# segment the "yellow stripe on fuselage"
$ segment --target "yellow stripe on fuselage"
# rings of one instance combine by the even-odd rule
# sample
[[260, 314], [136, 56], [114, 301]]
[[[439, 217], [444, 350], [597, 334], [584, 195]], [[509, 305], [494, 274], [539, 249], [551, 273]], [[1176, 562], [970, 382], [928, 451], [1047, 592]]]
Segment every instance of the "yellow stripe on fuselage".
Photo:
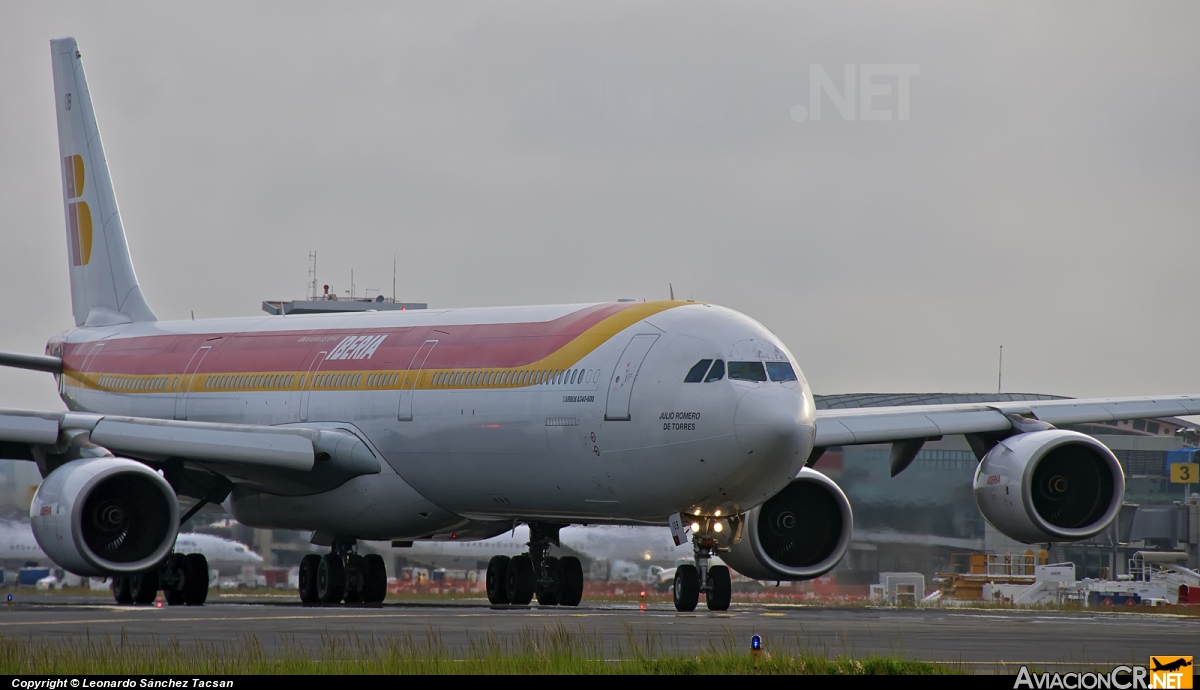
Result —
[[407, 369], [385, 369], [343, 370], [313, 374], [314, 386], [307, 372], [293, 371], [256, 372], [250, 373], [217, 372], [183, 375], [140, 375], [64, 372], [64, 384], [73, 387], [127, 394], [233, 392], [324, 391], [414, 389], [460, 390], [521, 388], [545, 383], [564, 371], [569, 371], [585, 357], [613, 337], [641, 320], [675, 307], [696, 303], [679, 300], [663, 300], [633, 304], [593, 325], [551, 354], [537, 361], [519, 367], [443, 368], [421, 370], [414, 385], [406, 379]]

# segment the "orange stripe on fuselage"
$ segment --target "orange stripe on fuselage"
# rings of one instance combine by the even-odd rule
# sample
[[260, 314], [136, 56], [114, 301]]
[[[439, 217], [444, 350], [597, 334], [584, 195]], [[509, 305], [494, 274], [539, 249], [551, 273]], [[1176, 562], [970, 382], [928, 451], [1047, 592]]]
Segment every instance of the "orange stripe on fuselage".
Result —
[[[640, 320], [687, 302], [681, 300], [597, 305], [545, 322], [376, 328], [148, 336], [109, 339], [90, 364], [87, 376], [78, 371], [95, 342], [73, 344], [64, 349], [64, 373], [67, 385], [126, 393], [159, 393], [264, 390], [296, 390], [310, 386], [303, 378], [313, 360], [321, 351], [330, 352], [351, 336], [386, 336], [367, 359], [324, 360], [319, 370], [323, 380], [314, 390], [371, 390], [403, 387], [403, 373], [421, 346], [430, 339], [439, 341], [426, 360], [416, 388], [495, 388], [534, 385], [554, 373], [569, 369], [607, 340]], [[212, 347], [198, 372], [184, 377], [182, 372], [198, 349], [204, 346]]]

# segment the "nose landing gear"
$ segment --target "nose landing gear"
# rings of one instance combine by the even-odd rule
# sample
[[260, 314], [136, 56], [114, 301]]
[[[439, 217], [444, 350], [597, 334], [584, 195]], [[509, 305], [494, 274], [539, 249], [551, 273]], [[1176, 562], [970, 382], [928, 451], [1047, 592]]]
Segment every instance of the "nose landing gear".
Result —
[[727, 551], [728, 547], [720, 545], [719, 534], [724, 533], [732, 535], [735, 542], [740, 534], [740, 516], [730, 516], [722, 521], [711, 517], [695, 517], [692, 539], [696, 565], [681, 565], [677, 568], [672, 590], [675, 608], [682, 613], [696, 610], [700, 594], [704, 592], [708, 609], [712, 611], [725, 611], [730, 607], [732, 592], [730, 571], [725, 565], [711, 566], [710, 561], [713, 556], [722, 551]]
[[510, 558], [506, 556], [494, 556], [489, 562], [486, 578], [486, 585], [489, 602], [495, 605], [511, 604], [523, 606], [529, 604], [536, 595], [539, 606], [555, 605], [577, 606], [582, 599], [583, 589], [583, 573], [579, 559], [572, 556], [557, 558], [549, 555], [551, 546], [559, 546], [559, 531], [563, 525], [544, 523], [530, 523], [529, 552]]
[[302, 603], [309, 604], [363, 603], [375, 604], [383, 602], [387, 592], [387, 580], [386, 567], [382, 557], [376, 554], [361, 555], [356, 552], [357, 544], [354, 539], [339, 539], [334, 541], [331, 552], [324, 555], [309, 554], [302, 559], [299, 570], [299, 592]]

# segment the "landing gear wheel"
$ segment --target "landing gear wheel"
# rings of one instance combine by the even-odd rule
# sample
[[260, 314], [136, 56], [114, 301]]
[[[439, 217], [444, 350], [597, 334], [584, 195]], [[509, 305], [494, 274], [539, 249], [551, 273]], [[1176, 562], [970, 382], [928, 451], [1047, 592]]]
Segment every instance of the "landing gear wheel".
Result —
[[696, 609], [699, 598], [699, 578], [697, 568], [692, 565], [679, 565], [676, 570], [673, 588], [673, 597], [676, 610], [682, 612], [690, 612]]
[[133, 603], [133, 598], [130, 587], [130, 578], [126, 576], [113, 577], [113, 592], [116, 603], [122, 605], [128, 605]]
[[307, 554], [301, 561], [298, 574], [299, 594], [302, 603], [309, 604], [319, 602], [317, 591], [317, 572], [321, 559], [320, 555], [312, 554]]
[[164, 596], [167, 604], [173, 606], [185, 604], [185, 589], [187, 585], [185, 566], [186, 557], [179, 553], [172, 553], [168, 558], [165, 567], [173, 577], [172, 584], [163, 583]]
[[374, 604], [382, 603], [386, 597], [388, 584], [386, 568], [383, 558], [377, 554], [370, 554], [364, 557], [365, 574], [362, 598], [365, 603]]
[[522, 554], [514, 557], [509, 561], [506, 577], [506, 587], [508, 598], [511, 604], [522, 606], [527, 605], [532, 601], [535, 585], [535, 576], [531, 558], [527, 555]]
[[494, 605], [501, 605], [510, 603], [507, 591], [507, 571], [510, 565], [510, 557], [497, 555], [491, 558], [488, 565], [486, 575], [486, 589], [489, 602]]
[[365, 579], [365, 565], [363, 557], [357, 554], [349, 554], [346, 559], [345, 566], [345, 589], [343, 600], [347, 604], [359, 603], [363, 601], [363, 591]]
[[577, 606], [582, 600], [584, 579], [580, 560], [576, 557], [565, 557], [560, 560], [562, 575], [561, 586], [559, 592], [559, 604], [565, 606]]
[[134, 604], [144, 605], [153, 603], [159, 589], [158, 568], [153, 568], [130, 576], [130, 591]]
[[319, 602], [331, 604], [340, 602], [345, 593], [345, 569], [340, 557], [331, 553], [322, 556], [317, 570], [316, 586]]
[[709, 610], [714, 611], [727, 611], [731, 602], [731, 579], [728, 567], [724, 566], [713, 566], [708, 569], [711, 587], [706, 596], [706, 603]]
[[536, 596], [538, 604], [544, 606], [558, 605], [562, 582], [562, 568], [558, 558], [547, 556], [544, 565], [549, 577], [550, 582], [537, 582], [536, 589]]
[[185, 604], [189, 606], [199, 606], [205, 604], [209, 590], [209, 570], [206, 557], [198, 552], [185, 555], [183, 563], [184, 577], [183, 597]]

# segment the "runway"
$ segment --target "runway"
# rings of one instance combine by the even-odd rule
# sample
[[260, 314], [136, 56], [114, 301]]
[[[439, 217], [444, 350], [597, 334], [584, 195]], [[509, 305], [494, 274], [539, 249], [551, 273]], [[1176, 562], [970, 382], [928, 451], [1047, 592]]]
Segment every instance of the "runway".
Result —
[[324, 636], [411, 636], [421, 640], [433, 632], [448, 649], [469, 648], [470, 641], [490, 633], [502, 637], [560, 626], [616, 649], [634, 636], [654, 640], [662, 652], [702, 653], [714, 647], [749, 645], [751, 635], [760, 634], [767, 648], [798, 648], [862, 657], [873, 653], [938, 662], [968, 662], [988, 671], [1026, 663], [1052, 668], [1134, 663], [1146, 664], [1151, 654], [1193, 655], [1200, 651], [1200, 617], [1126, 611], [1073, 613], [1006, 610], [915, 609], [738, 605], [726, 613], [678, 613], [669, 605], [648, 605], [644, 611], [634, 604], [585, 604], [573, 609], [552, 607], [494, 608], [479, 600], [388, 603], [374, 608], [306, 607], [282, 597], [240, 598], [219, 597], [203, 607], [117, 607], [104, 598], [25, 595], [8, 610], [0, 607], [0, 635], [38, 640], [56, 640], [86, 636], [177, 638], [183, 642], [229, 643], [251, 633], [268, 651], [283, 643], [319, 648]]

